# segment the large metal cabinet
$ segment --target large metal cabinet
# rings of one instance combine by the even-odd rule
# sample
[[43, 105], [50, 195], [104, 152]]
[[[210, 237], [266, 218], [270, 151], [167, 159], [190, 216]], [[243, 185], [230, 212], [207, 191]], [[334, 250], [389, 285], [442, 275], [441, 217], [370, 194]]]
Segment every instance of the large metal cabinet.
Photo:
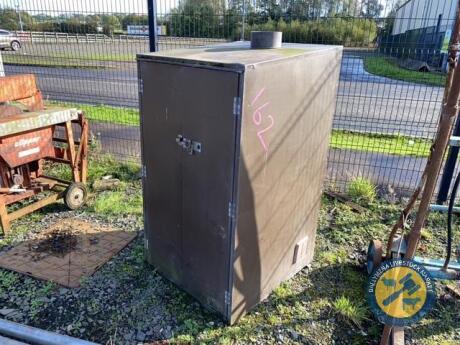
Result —
[[325, 175], [327, 151], [336, 96], [342, 47], [288, 44], [279, 49], [251, 50], [248, 43], [240, 42], [207, 48], [199, 48], [138, 55], [142, 145], [146, 258], [165, 276], [232, 323], [269, 294], [279, 283], [293, 275], [312, 260], [323, 179]]

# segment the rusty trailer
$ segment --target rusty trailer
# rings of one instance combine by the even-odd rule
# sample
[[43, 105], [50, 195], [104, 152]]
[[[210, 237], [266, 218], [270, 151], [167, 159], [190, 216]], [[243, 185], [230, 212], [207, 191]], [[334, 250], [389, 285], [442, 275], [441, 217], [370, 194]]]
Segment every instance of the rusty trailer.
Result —
[[[4, 234], [10, 230], [10, 222], [63, 198], [67, 206], [71, 209], [75, 209], [83, 205], [86, 200], [87, 192], [86, 188], [88, 141], [88, 122], [81, 111], [73, 108], [56, 107], [45, 109], [40, 91], [37, 88], [34, 75], [25, 74], [6, 77], [0, 77], [0, 221]], [[67, 181], [44, 175], [43, 166], [45, 161], [56, 162], [70, 166], [72, 173], [72, 181]], [[30, 199], [26, 206], [8, 213], [8, 206], [26, 199]], [[45, 196], [33, 202], [31, 198], [44, 192]], [[79, 138], [75, 140], [75, 133], [79, 133]]]

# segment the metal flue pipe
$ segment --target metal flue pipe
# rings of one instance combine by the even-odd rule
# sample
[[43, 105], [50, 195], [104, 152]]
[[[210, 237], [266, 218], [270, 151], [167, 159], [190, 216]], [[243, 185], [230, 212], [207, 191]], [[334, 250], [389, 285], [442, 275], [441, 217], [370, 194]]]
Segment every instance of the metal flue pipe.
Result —
[[96, 343], [90, 342], [72, 337], [51, 332], [28, 326], [6, 320], [0, 319], [0, 335], [8, 336], [23, 341], [39, 345], [99, 345]]

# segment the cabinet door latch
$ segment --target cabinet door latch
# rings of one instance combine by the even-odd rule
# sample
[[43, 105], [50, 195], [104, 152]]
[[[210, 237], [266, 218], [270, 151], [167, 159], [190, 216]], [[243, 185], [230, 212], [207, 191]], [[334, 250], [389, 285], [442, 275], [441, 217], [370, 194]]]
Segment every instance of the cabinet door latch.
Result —
[[176, 138], [176, 143], [186, 152], [190, 155], [201, 153], [202, 148], [202, 144], [201, 143], [187, 138], [179, 134]]

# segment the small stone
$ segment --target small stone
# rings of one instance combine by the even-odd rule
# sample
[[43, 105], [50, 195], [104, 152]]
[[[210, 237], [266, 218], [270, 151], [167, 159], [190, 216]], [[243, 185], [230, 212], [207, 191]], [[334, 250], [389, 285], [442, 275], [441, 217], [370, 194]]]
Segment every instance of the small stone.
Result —
[[290, 336], [291, 336], [293, 340], [298, 340], [299, 338], [299, 334], [295, 331], [291, 329], [289, 330]]
[[146, 334], [140, 330], [138, 330], [136, 334], [136, 340], [139, 341], [144, 341], [146, 336]]
[[12, 313], [18, 311], [15, 309], [4, 308], [0, 309], [0, 314], [3, 316], [7, 316]]

